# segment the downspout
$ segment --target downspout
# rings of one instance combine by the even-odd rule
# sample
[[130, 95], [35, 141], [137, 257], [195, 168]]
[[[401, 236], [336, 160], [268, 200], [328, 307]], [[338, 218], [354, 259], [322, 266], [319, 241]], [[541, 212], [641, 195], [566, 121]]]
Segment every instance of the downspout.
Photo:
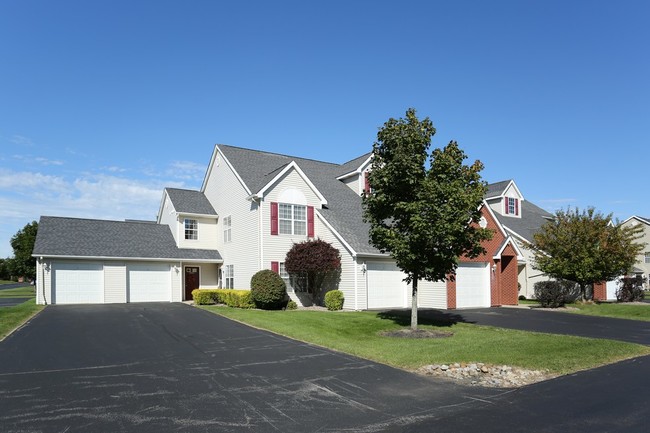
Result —
[[264, 225], [263, 220], [263, 199], [259, 198], [257, 202], [258, 206], [259, 222], [258, 226], [259, 254], [260, 260], [260, 264], [259, 270], [264, 269], [264, 236], [263, 229]]
[[354, 260], [354, 310], [358, 312], [358, 274], [359, 270], [358, 259], [355, 255]]
[[45, 271], [43, 261], [43, 257], [39, 257], [41, 258], [39, 259], [42, 277], [40, 280], [41, 287], [43, 298], [43, 305], [47, 305], [47, 302], [45, 294]]

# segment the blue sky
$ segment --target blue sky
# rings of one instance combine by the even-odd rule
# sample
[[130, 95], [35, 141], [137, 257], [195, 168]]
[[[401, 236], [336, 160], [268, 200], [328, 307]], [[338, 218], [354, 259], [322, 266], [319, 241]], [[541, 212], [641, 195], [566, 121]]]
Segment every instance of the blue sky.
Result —
[[164, 186], [199, 188], [215, 142], [335, 162], [345, 162], [371, 150], [378, 128], [390, 117], [402, 117], [409, 106], [417, 109], [420, 117], [430, 116], [437, 129], [433, 148], [456, 139], [472, 161], [479, 158], [485, 164], [484, 177], [489, 183], [513, 177], [527, 199], [551, 211], [569, 206], [591, 207], [624, 220], [634, 213], [650, 217], [647, 176], [650, 159], [650, 2], [644, 1], [338, 1], [316, 2], [294, 1], [62, 1], [2, 0], [0, 10], [0, 258], [12, 255], [9, 239], [18, 230], [42, 214], [112, 219], [155, 218]]

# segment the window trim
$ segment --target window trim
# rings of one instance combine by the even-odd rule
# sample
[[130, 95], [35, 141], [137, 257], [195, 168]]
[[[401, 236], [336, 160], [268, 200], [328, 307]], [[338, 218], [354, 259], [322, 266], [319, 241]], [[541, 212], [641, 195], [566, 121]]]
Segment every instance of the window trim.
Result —
[[[198, 219], [190, 218], [184, 218], [183, 226], [184, 232], [184, 239], [190, 241], [198, 241], [199, 239], [199, 221]], [[192, 220], [195, 224], [195, 228], [188, 228], [188, 222], [192, 222]], [[188, 237], [188, 231], [189, 233], [194, 232], [194, 237]]]
[[[223, 218], [223, 240], [224, 244], [227, 243], [231, 243], [232, 241], [232, 217], [233, 216], [229, 215]], [[228, 222], [227, 226], [226, 222]]]
[[[506, 196], [504, 202], [504, 213], [505, 215], [514, 216], [519, 216], [520, 212], [519, 205], [519, 199], [515, 197], [510, 197]], [[510, 207], [510, 202], [512, 199], [512, 213]]]
[[222, 277], [223, 281], [222, 286], [225, 289], [234, 289], [234, 267], [233, 263], [228, 265], [224, 265], [223, 268], [222, 273]]
[[[308, 218], [307, 211], [308, 206], [304, 205], [288, 203], [278, 203], [278, 234], [288, 236], [308, 236]], [[288, 207], [290, 208], [291, 216], [290, 218], [282, 218], [283, 207]], [[296, 222], [304, 223], [304, 233], [296, 233]], [[304, 219], [296, 219], [296, 208], [303, 208], [303, 213]], [[289, 222], [291, 226], [291, 232], [289, 233], [283, 231], [283, 227], [282, 222]], [[284, 209], [286, 212], [286, 208]]]

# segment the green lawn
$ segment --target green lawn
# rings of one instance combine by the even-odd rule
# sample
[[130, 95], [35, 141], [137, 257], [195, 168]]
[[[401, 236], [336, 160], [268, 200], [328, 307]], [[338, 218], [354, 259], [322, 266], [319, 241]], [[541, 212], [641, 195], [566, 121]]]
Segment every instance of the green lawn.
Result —
[[15, 281], [3, 280], [0, 279], [0, 285], [7, 284], [11, 284], [16, 283]]
[[24, 286], [26, 287], [21, 287], [13, 289], [8, 289], [0, 290], [0, 298], [8, 298], [31, 297], [35, 297], [34, 286]]
[[4, 339], [8, 334], [32, 317], [44, 308], [44, 306], [36, 304], [34, 299], [31, 299], [19, 305], [8, 307], [0, 307], [0, 340]]
[[605, 303], [584, 304], [578, 303], [566, 305], [575, 308], [566, 310], [568, 312], [579, 314], [609, 317], [629, 319], [646, 321], [650, 321], [650, 304]]
[[504, 364], [532, 369], [548, 370], [553, 373], [565, 374], [649, 353], [650, 347], [613, 341], [534, 333], [460, 323], [430, 323], [420, 325], [422, 329], [434, 329], [454, 332], [452, 337], [436, 339], [411, 339], [380, 336], [379, 331], [404, 328], [403, 317], [383, 317], [375, 312], [274, 311], [246, 310], [223, 307], [208, 306], [200, 308], [264, 329], [296, 339], [401, 368], [414, 369], [427, 364], [481, 362], [491, 364]]

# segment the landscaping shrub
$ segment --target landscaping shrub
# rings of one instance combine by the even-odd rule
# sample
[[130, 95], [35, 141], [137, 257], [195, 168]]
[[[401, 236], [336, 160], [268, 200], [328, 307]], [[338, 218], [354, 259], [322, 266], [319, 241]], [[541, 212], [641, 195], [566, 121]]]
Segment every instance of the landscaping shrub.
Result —
[[296, 302], [292, 300], [291, 300], [287, 303], [286, 310], [297, 310], [298, 307]]
[[616, 297], [619, 302], [633, 302], [642, 301], [644, 298], [643, 284], [643, 280], [641, 276], [635, 277], [626, 277], [622, 278], [619, 284], [619, 287], [616, 291]]
[[247, 290], [221, 289], [197, 289], [192, 291], [192, 296], [196, 305], [220, 304], [224, 304], [230, 307], [239, 308], [252, 308], [256, 305], [252, 302], [251, 291]]
[[325, 293], [325, 305], [328, 310], [333, 311], [341, 310], [343, 308], [344, 300], [344, 295], [342, 291], [338, 290], [333, 290]]
[[262, 270], [253, 275], [251, 282], [251, 294], [253, 302], [258, 308], [267, 309], [280, 309], [287, 296], [286, 289], [286, 285], [283, 279], [275, 272], [271, 270]]
[[577, 287], [576, 283], [568, 280], [558, 280], [556, 281], [542, 281], [534, 284], [534, 291], [536, 299], [539, 301], [542, 307], [552, 308], [556, 308], [564, 306], [567, 303], [575, 301], [579, 294], [579, 287]]
[[522, 295], [519, 295], [518, 298], [519, 302], [520, 301], [526, 300], [526, 296]]

